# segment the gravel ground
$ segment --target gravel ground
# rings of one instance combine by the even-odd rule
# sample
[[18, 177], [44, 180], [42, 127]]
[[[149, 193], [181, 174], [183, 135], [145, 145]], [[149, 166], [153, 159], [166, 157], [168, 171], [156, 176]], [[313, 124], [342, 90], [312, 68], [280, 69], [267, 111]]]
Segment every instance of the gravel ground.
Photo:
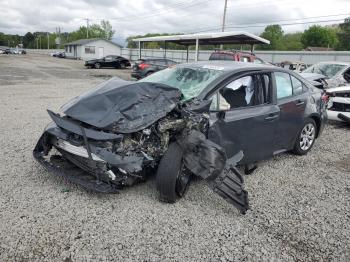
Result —
[[42, 56], [4, 56], [0, 57], [0, 146], [3, 150], [0, 159], [0, 261], [222, 261], [350, 261], [350, 128], [342, 125], [328, 125], [313, 149], [306, 157], [283, 154], [259, 164], [259, 168], [250, 176], [245, 177], [252, 210], [241, 216], [238, 211], [208, 189], [203, 181], [195, 181], [185, 197], [173, 205], [160, 203], [157, 198], [154, 179], [125, 190], [120, 194], [103, 195], [89, 192], [45, 171], [32, 157], [32, 150], [44, 127], [50, 121], [45, 108], [56, 110], [70, 98], [92, 87], [114, 74], [128, 79], [130, 71], [109, 69], [101, 70], [88, 70], [83, 68], [82, 62]]

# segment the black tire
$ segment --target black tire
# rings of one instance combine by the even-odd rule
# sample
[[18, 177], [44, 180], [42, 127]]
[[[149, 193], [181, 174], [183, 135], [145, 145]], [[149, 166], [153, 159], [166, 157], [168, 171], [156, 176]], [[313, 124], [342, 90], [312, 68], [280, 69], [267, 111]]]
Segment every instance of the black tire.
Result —
[[101, 67], [100, 63], [95, 63], [94, 67], [97, 69], [100, 69]]
[[162, 158], [159, 164], [156, 177], [156, 183], [160, 201], [170, 203], [174, 203], [178, 199], [182, 197], [187, 191], [190, 182], [191, 174], [188, 172], [184, 171], [182, 158], [183, 154], [180, 146], [176, 143], [171, 143]]
[[117, 68], [123, 69], [127, 68], [126, 67], [125, 63], [120, 63], [119, 67]]
[[[304, 155], [308, 153], [311, 149], [313, 146], [316, 139], [317, 130], [317, 126], [314, 120], [310, 118], [304, 122], [303, 126], [300, 130], [299, 132], [293, 149], [292, 152], [297, 155]], [[313, 138], [311, 142], [307, 139], [309, 144], [303, 148], [302, 143], [302, 139], [303, 134], [305, 137], [307, 127], [311, 127], [312, 125], [313, 129]]]

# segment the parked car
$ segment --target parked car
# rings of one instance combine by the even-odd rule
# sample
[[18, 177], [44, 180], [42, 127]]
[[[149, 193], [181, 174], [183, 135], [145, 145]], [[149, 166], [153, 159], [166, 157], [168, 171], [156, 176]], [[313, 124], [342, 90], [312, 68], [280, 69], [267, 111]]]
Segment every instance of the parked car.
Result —
[[220, 60], [236, 61], [245, 62], [253, 62], [259, 64], [265, 64], [265, 62], [261, 59], [257, 57], [256, 56], [256, 55], [250, 52], [236, 51], [235, 50], [231, 51], [225, 51], [219, 50], [221, 51], [216, 51], [210, 55], [209, 60], [209, 61]]
[[117, 69], [124, 68], [132, 66], [131, 65], [130, 61], [124, 57], [112, 55], [108, 55], [108, 56], [98, 59], [95, 59], [89, 60], [85, 62], [85, 67], [90, 68], [97, 68], [95, 69], [104, 68], [119, 68]]
[[328, 106], [327, 104], [328, 109], [327, 111], [328, 117], [330, 120], [346, 122], [350, 124], [350, 85], [345, 86], [332, 88], [326, 90], [326, 94], [328, 95], [329, 99]]
[[325, 80], [327, 83], [327, 88], [342, 86], [346, 85], [350, 83], [350, 63], [344, 62], [320, 62], [304, 70], [301, 74], [304, 78], [310, 79], [314, 76], [314, 81], [321, 79], [320, 75], [323, 75]]
[[15, 54], [22, 54], [22, 55], [27, 53], [25, 49], [21, 48], [16, 48], [15, 50], [14, 48]]
[[307, 68], [307, 66], [304, 62], [298, 61], [293, 62], [291, 61], [284, 61], [280, 63], [279, 62], [279, 66], [283, 68], [291, 70], [299, 73], [303, 71]]
[[67, 57], [66, 56], [65, 52], [63, 51], [59, 51], [57, 52], [49, 54], [54, 57], [63, 58]]
[[14, 52], [12, 48], [6, 48], [4, 51], [5, 54], [14, 54]]
[[141, 59], [134, 63], [133, 70], [131, 74], [132, 78], [140, 79], [150, 75], [156, 72], [175, 65], [178, 63], [174, 61], [167, 59]]
[[205, 61], [178, 65], [157, 72], [136, 82], [114, 78], [72, 100], [61, 108], [64, 116], [48, 111], [52, 121], [45, 129], [34, 150], [34, 157], [48, 169], [90, 189], [102, 192], [114, 192], [143, 180], [157, 168], [156, 182], [160, 200], [172, 203], [184, 195], [193, 175], [203, 178], [213, 190], [244, 213], [248, 208], [248, 196], [244, 188], [243, 177], [235, 165], [248, 165], [286, 151], [291, 151], [299, 155], [306, 155], [312, 147], [317, 137], [321, 135], [326, 118], [326, 110], [321, 91], [293, 72], [272, 66], [223, 61]]

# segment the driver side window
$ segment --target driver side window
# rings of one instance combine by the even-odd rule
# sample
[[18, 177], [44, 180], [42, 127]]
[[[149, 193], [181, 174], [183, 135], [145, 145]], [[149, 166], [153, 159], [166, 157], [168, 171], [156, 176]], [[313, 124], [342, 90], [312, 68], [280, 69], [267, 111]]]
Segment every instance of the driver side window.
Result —
[[243, 76], [243, 77], [236, 79], [222, 87], [212, 96], [211, 110], [216, 111], [225, 111], [237, 108], [256, 106], [267, 103], [269, 103], [269, 93], [271, 82], [271, 78], [269, 74], [255, 74], [253, 75]]
[[109, 56], [107, 56], [104, 58], [106, 59], [104, 60], [109, 62], [113, 60], [113, 57]]

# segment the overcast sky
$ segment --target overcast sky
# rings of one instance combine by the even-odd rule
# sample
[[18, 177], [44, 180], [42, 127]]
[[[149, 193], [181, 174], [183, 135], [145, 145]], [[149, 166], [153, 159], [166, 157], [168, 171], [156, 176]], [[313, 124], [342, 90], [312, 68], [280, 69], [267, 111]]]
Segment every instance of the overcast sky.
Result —
[[[225, 0], [98, 0], [60, 0], [56, 1], [34, 0], [0, 0], [0, 32], [22, 34], [31, 31], [47, 31], [54, 32], [56, 27], [61, 27], [62, 31], [72, 31], [87, 23], [84, 18], [91, 19], [90, 23], [100, 23], [101, 19], [109, 20], [116, 32], [115, 37], [122, 38], [137, 34], [170, 32], [168, 33], [183, 32], [214, 31], [220, 30]], [[227, 27], [226, 31], [244, 30], [253, 33], [258, 33], [262, 31], [266, 23], [294, 24], [282, 26], [285, 32], [293, 32], [302, 30], [309, 25], [296, 24], [302, 22], [309, 21], [338, 20], [348, 16], [343, 14], [350, 13], [350, 0], [332, 0], [328, 1], [318, 0], [228, 0], [226, 23]], [[308, 20], [297, 20], [299, 18], [316, 17]], [[263, 27], [252, 27], [259, 23]], [[336, 21], [331, 21], [330, 23], [339, 23]]]

